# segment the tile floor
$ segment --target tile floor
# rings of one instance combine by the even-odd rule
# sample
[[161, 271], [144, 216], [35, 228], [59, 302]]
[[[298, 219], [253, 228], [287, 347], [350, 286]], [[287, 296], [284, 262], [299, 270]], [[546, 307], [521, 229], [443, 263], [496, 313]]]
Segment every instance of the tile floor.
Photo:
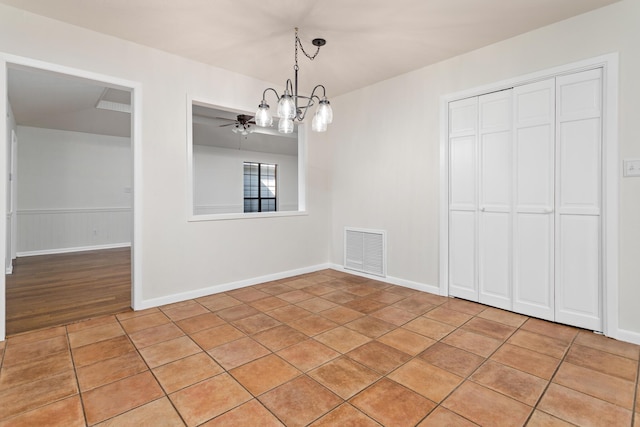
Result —
[[546, 426], [591, 425], [640, 427], [640, 405], [638, 379], [639, 346], [613, 340], [585, 331], [522, 316], [466, 301], [441, 297], [330, 270], [323, 271], [138, 312], [124, 313], [10, 337], [0, 344], [0, 426], [198, 426], [474, 426]]

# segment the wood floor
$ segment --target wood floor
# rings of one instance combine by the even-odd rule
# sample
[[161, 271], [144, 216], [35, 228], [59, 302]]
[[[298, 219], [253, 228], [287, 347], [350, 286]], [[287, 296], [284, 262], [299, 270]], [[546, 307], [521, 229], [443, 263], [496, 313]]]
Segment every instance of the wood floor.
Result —
[[13, 275], [6, 275], [6, 325], [7, 335], [11, 335], [50, 326], [54, 326], [101, 315], [122, 312], [130, 309], [131, 287], [131, 265], [130, 247], [104, 250], [17, 258], [14, 264]]

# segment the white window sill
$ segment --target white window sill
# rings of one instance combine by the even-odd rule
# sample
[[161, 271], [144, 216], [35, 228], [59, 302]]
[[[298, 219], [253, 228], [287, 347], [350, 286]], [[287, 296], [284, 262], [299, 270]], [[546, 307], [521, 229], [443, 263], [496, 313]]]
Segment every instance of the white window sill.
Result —
[[261, 218], [281, 217], [304, 216], [308, 215], [308, 211], [282, 211], [278, 212], [268, 212], [246, 213], [218, 214], [196, 215], [190, 215], [188, 221], [191, 222], [208, 221], [231, 220], [241, 220]]

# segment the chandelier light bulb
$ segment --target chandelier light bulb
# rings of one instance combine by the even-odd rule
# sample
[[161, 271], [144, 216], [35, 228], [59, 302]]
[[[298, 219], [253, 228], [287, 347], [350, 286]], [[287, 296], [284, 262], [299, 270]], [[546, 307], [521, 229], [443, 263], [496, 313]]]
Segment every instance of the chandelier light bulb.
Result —
[[327, 129], [327, 124], [319, 113], [319, 108], [314, 115], [312, 122], [312, 131], [319, 132], [325, 132]]
[[285, 92], [278, 102], [278, 116], [282, 118], [293, 119], [296, 115], [296, 109], [295, 102], [293, 98], [287, 90]]
[[322, 116], [322, 120], [327, 124], [333, 123], [332, 122], [333, 118], [333, 114], [332, 109], [330, 105], [330, 103], [326, 97], [324, 97], [320, 100], [317, 113], [318, 114]]
[[283, 117], [279, 119], [278, 128], [278, 132], [286, 134], [293, 133], [294, 129], [294, 124], [292, 119]]
[[256, 113], [255, 118], [256, 125], [262, 127], [271, 127], [273, 124], [273, 118], [269, 110], [269, 106], [263, 98], [260, 104]]

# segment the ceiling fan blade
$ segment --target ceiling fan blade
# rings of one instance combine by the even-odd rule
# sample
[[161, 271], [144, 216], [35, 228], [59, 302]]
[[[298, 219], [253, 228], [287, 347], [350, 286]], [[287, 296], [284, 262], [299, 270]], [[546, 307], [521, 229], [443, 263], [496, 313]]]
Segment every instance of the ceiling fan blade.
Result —
[[229, 123], [221, 125], [218, 126], [220, 127], [225, 127], [234, 125], [237, 123], [233, 122], [235, 123]]
[[241, 123], [245, 123], [253, 119], [253, 116], [249, 115], [241, 114], [237, 116], [237, 121]]

